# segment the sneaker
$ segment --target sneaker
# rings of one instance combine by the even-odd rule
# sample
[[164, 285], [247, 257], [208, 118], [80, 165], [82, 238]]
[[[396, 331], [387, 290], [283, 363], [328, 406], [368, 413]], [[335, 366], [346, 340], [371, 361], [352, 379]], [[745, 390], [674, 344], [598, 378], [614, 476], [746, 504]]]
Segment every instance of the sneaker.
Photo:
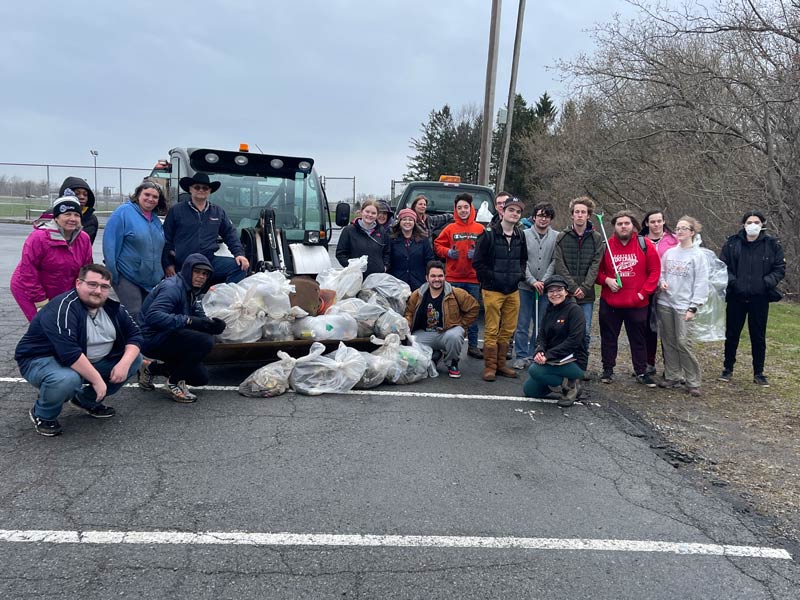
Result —
[[650, 388], [655, 388], [657, 384], [656, 383], [649, 374], [645, 373], [636, 376], [637, 382], [646, 386]]
[[718, 378], [718, 381], [725, 382], [729, 382], [731, 379], [733, 374], [732, 370], [725, 369]]
[[62, 433], [62, 428], [57, 420], [45, 420], [35, 416], [32, 408], [29, 411], [29, 417], [33, 424], [37, 433], [43, 436], [50, 437], [56, 436]]
[[654, 365], [650, 365], [648, 364], [646, 368], [646, 369], [645, 373], [652, 376], [656, 375], [657, 371], [656, 367]]
[[139, 387], [144, 390], [151, 391], [155, 389], [154, 381], [155, 377], [151, 372], [149, 367], [150, 363], [143, 362], [139, 370], [137, 375]]
[[764, 387], [769, 387], [769, 383], [766, 377], [762, 374], [755, 374], [754, 377], [753, 382], [758, 385]]
[[168, 388], [174, 401], [180, 403], [192, 403], [197, 400], [197, 396], [189, 391], [185, 381], [181, 380], [176, 384], [168, 382]]
[[565, 384], [562, 385], [561, 396], [557, 402], [558, 407], [571, 407], [575, 402], [579, 393], [579, 384], [578, 380], [565, 380]]
[[511, 361], [510, 366], [517, 370], [521, 370], [525, 369], [528, 364], [527, 359], [522, 358], [518, 358]]
[[689, 388], [688, 393], [693, 397], [701, 397], [702, 394], [700, 388], [692, 387], [694, 388]]
[[454, 378], [461, 378], [461, 373], [459, 369], [458, 361], [453, 361], [448, 368], [448, 373], [449, 377]]
[[613, 383], [614, 379], [613, 369], [604, 369], [601, 376], [600, 381], [603, 383], [609, 384]]
[[674, 388], [678, 387], [683, 383], [679, 380], [664, 379], [659, 381], [657, 385], [661, 388]]
[[467, 355], [474, 358], [483, 360], [483, 353], [481, 349], [476, 346], [468, 346]]
[[72, 406], [84, 412], [94, 418], [112, 418], [115, 414], [115, 409], [102, 403], [92, 408], [86, 407], [80, 404], [76, 398], [69, 399], [69, 402]]

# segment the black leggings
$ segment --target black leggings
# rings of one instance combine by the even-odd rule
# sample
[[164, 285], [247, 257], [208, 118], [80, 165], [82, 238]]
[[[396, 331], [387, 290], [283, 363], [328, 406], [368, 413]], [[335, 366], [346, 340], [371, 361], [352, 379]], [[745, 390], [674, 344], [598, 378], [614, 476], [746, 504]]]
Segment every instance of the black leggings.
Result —
[[183, 381], [192, 386], [202, 386], [208, 384], [208, 372], [202, 362], [214, 346], [213, 337], [209, 334], [184, 328], [170, 332], [167, 336], [158, 346], [148, 347], [145, 353], [148, 357], [161, 360], [165, 364], [151, 363], [150, 370], [153, 375], [160, 375], [169, 376], [169, 383], [177, 383]]

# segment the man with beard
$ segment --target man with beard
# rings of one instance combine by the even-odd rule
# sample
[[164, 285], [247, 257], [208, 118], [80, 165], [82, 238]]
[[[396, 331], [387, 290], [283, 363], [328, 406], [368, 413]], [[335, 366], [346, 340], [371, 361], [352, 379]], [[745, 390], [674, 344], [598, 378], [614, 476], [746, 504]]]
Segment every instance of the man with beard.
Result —
[[448, 373], [451, 378], [460, 378], [459, 362], [467, 328], [477, 319], [480, 308], [479, 303], [465, 290], [454, 287], [445, 280], [445, 269], [442, 261], [434, 260], [428, 263], [426, 269], [426, 282], [414, 291], [407, 302], [405, 317], [416, 340], [432, 348], [436, 352], [443, 352], [445, 361], [448, 366]]
[[115, 409], [102, 403], [106, 398], [116, 393], [141, 365], [140, 348], [143, 341], [138, 327], [123, 305], [107, 298], [111, 287], [111, 273], [103, 265], [89, 264], [80, 269], [74, 289], [55, 297], [38, 312], [16, 348], [15, 355], [22, 376], [40, 392], [29, 415], [38, 434], [45, 436], [57, 436], [63, 431], [57, 419], [66, 401], [94, 418], [109, 418], [114, 416]]
[[623, 210], [616, 213], [610, 220], [615, 232], [608, 242], [609, 247], [601, 262], [596, 282], [602, 286], [599, 314], [601, 337], [601, 356], [603, 368], [601, 379], [602, 383], [612, 383], [618, 350], [618, 339], [624, 323], [629, 342], [634, 372], [638, 382], [649, 387], [656, 387], [656, 383], [647, 371], [646, 329], [648, 325], [648, 310], [649, 298], [655, 291], [659, 281], [661, 266], [661, 260], [655, 247], [650, 240], [638, 234], [639, 224], [631, 212]]

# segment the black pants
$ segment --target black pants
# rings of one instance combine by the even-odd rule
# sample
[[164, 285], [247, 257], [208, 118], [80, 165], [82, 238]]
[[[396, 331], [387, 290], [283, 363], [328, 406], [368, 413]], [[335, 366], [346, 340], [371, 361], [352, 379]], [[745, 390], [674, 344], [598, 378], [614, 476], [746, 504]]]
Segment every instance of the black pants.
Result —
[[769, 308], [769, 303], [766, 296], [746, 300], [735, 296], [728, 299], [726, 306], [726, 336], [724, 352], [724, 370], [733, 371], [741, 333], [746, 319], [747, 320], [752, 352], [753, 375], [762, 375], [764, 369], [766, 349], [766, 332]]
[[147, 348], [146, 356], [163, 361], [163, 365], [155, 363], [151, 364], [150, 370], [153, 375], [160, 375], [169, 376], [170, 383], [177, 383], [183, 381], [192, 386], [202, 386], [208, 384], [208, 372], [202, 362], [211, 350], [214, 344], [213, 337], [209, 334], [184, 328], [170, 332], [164, 340], [156, 347]]
[[601, 359], [604, 370], [611, 370], [615, 367], [618, 350], [618, 339], [624, 323], [628, 340], [635, 374], [640, 375], [646, 372], [647, 363], [646, 330], [648, 326], [648, 307], [634, 308], [613, 308], [605, 300], [600, 299], [599, 321], [601, 336]]

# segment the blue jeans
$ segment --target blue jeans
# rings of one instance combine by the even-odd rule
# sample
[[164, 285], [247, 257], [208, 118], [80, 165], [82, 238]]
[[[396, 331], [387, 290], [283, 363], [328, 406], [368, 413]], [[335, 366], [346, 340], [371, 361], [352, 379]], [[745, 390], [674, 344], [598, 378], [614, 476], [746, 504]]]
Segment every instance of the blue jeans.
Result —
[[[480, 304], [482, 304], [480, 285], [476, 283], [460, 282], [448, 282], [452, 287], [462, 289], [466, 291]], [[477, 319], [467, 330], [467, 334], [468, 346], [478, 348], [478, 328]]]
[[593, 309], [594, 304], [592, 302], [590, 303], [579, 304], [583, 311], [586, 325], [585, 334], [585, 341], [587, 353], [589, 350], [590, 340], [591, 336], [590, 335], [592, 319]]
[[212, 283], [238, 283], [247, 276], [247, 272], [241, 270], [240, 266], [236, 263], [234, 258], [214, 255], [211, 261], [214, 271], [211, 278]]
[[537, 293], [533, 290], [528, 290], [520, 288], [520, 307], [517, 326], [514, 336], [514, 343], [515, 357], [518, 359], [525, 359], [532, 356], [532, 352], [535, 348], [536, 334], [540, 329], [543, 316], [545, 310], [549, 304], [546, 294], [538, 297], [538, 318], [535, 324], [535, 328], [531, 332], [531, 324], [535, 317], [536, 297]]
[[[90, 385], [84, 388], [84, 380], [76, 371], [59, 363], [55, 358], [48, 356], [32, 360], [21, 374], [30, 383], [40, 391], [33, 409], [34, 415], [44, 420], [55, 420], [61, 412], [64, 403], [75, 397], [80, 404], [88, 408], [97, 406], [95, 389]], [[107, 397], [117, 392], [126, 382], [114, 384], [108, 382], [111, 371], [118, 361], [103, 359], [93, 364], [107, 385]], [[130, 367], [126, 381], [139, 369], [142, 359], [140, 354]]]

